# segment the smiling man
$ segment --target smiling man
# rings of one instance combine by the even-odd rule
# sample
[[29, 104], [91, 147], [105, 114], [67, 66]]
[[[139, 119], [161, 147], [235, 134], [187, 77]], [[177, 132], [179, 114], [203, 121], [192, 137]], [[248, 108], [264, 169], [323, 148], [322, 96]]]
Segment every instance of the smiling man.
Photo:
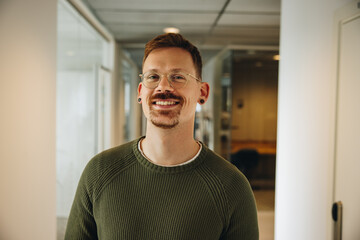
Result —
[[142, 106], [147, 122], [146, 136], [99, 154], [92, 159], [85, 169], [80, 180], [68, 222], [65, 239], [101, 239], [105, 240], [124, 239], [167, 239], [171, 240], [190, 239], [234, 239], [255, 240], [259, 238], [255, 201], [248, 181], [234, 166], [213, 152], [200, 142], [195, 140], [193, 136], [196, 105], [206, 103], [209, 93], [209, 85], [201, 80], [202, 64], [201, 57], [197, 48], [179, 34], [163, 34], [146, 43], [141, 80], [138, 89], [138, 101]]

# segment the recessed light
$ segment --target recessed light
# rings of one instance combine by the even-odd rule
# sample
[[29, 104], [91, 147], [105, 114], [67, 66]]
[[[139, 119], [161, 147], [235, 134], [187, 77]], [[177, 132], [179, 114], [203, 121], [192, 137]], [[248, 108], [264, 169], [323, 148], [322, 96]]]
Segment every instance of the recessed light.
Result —
[[177, 28], [173, 27], [167, 27], [169, 28], [165, 28], [162, 30], [166, 33], [178, 33], [181, 31]]

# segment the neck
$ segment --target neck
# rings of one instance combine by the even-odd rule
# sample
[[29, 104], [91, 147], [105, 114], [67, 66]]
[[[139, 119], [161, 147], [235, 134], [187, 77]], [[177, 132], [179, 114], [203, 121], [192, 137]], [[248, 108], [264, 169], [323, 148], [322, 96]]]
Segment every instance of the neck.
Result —
[[148, 122], [146, 134], [146, 138], [142, 142], [141, 146], [144, 153], [153, 163], [160, 165], [168, 166], [180, 164], [190, 159], [195, 156], [199, 149], [199, 147], [193, 137], [194, 128], [192, 123], [188, 126], [177, 126], [172, 129], [162, 129], [151, 124], [151, 122]]

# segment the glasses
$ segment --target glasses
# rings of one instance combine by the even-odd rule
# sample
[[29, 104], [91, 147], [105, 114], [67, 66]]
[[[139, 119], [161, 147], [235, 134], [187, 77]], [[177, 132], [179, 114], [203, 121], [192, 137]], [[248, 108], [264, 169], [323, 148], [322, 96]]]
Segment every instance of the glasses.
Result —
[[188, 82], [190, 77], [194, 78], [196, 81], [200, 82], [202, 81], [198, 78], [188, 73], [178, 72], [172, 72], [165, 74], [161, 74], [154, 72], [150, 71], [139, 75], [140, 76], [143, 83], [147, 88], [154, 89], [158, 86], [161, 80], [166, 75], [169, 83], [171, 87], [175, 89], [179, 89], [184, 87], [186, 86]]

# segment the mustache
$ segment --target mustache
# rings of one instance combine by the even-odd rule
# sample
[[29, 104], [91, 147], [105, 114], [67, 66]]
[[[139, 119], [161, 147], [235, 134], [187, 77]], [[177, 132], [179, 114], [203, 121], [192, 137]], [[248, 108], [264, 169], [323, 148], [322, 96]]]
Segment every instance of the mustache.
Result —
[[181, 101], [179, 102], [183, 102], [183, 98], [180, 96], [178, 96], [170, 92], [165, 92], [167, 93], [158, 93], [154, 95], [150, 98], [150, 101], [153, 101], [155, 99], [176, 99]]

